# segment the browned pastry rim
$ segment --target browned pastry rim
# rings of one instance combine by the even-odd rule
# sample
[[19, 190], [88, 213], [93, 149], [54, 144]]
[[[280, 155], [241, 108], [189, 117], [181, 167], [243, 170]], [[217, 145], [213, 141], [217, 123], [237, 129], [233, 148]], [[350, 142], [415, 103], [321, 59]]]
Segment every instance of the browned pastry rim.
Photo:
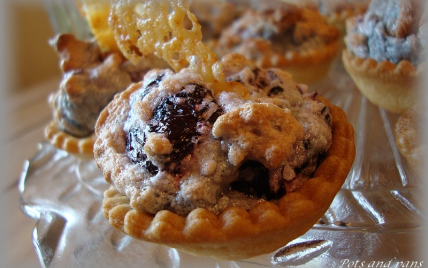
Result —
[[353, 17], [359, 14], [364, 14], [367, 8], [367, 7], [361, 8], [363, 7], [355, 7], [353, 8], [344, 8], [325, 16], [327, 20], [327, 22], [331, 24], [336, 25], [337, 22], [345, 23], [346, 19]]
[[344, 8], [342, 9], [327, 15], [324, 15], [328, 24], [335, 26], [339, 31], [340, 32], [339, 39], [339, 48], [337, 54], [340, 57], [341, 52], [343, 48], [345, 48], [344, 36], [346, 35], [346, 20], [349, 18], [362, 14], [366, 11], [367, 7], [364, 8], [360, 7], [356, 7], [354, 8]]
[[[333, 143], [324, 160], [311, 178], [295, 191], [284, 196], [276, 203], [266, 201], [259, 203], [249, 211], [236, 207], [229, 207], [218, 215], [201, 208], [194, 209], [186, 216], [180, 216], [172, 212], [164, 210], [153, 215], [131, 208], [128, 197], [121, 194], [112, 186], [104, 192], [103, 211], [104, 215], [109, 221], [112, 226], [135, 238], [176, 248], [195, 255], [208, 256], [230, 260], [243, 259], [271, 252], [277, 249], [303, 234], [311, 228], [327, 210], [345, 180], [354, 160], [355, 154], [354, 132], [351, 124], [347, 121], [346, 116], [342, 109], [329, 103], [322, 98], [326, 102], [331, 112], [333, 120]], [[105, 109], [101, 114], [97, 125], [103, 125], [107, 121], [114, 120], [114, 114], [118, 110]], [[131, 88], [122, 94], [117, 95], [113, 101], [119, 103], [127, 101], [127, 97], [139, 87]], [[115, 172], [104, 169], [104, 175], [107, 181], [113, 181], [111, 177]], [[121, 167], [111, 167], [116, 170]]]
[[313, 49], [302, 52], [296, 51], [289, 51], [284, 54], [275, 53], [273, 56], [261, 57], [258, 61], [263, 68], [268, 68], [272, 67], [283, 68], [294, 66], [307, 67], [311, 64], [322, 64], [327, 62], [333, 58], [337, 51], [338, 47], [338, 41], [334, 41], [329, 43], [322, 46], [319, 46]]
[[282, 69], [290, 73], [295, 81], [300, 82], [298, 83], [312, 84], [322, 79], [328, 72], [330, 66], [334, 59], [339, 47], [339, 43], [337, 40], [315, 48], [314, 49], [302, 52], [296, 51], [289, 51], [285, 54], [280, 54], [276, 53], [268, 56], [263, 56], [259, 59], [257, 61], [258, 66], [265, 68], [273, 68], [271, 67]]
[[80, 138], [73, 136], [65, 132], [60, 129], [55, 121], [53, 121], [47, 125], [45, 129], [45, 138], [55, 147], [68, 152], [77, 156], [84, 158], [93, 158], [93, 148], [95, 141], [95, 134], [92, 134], [91, 136]]
[[409, 61], [403, 60], [396, 64], [388, 61], [378, 62], [371, 58], [364, 59], [357, 57], [350, 51], [345, 49], [342, 54], [342, 58], [345, 68], [363, 95], [370, 101], [376, 105], [389, 111], [395, 113], [402, 113], [413, 105], [418, 98], [419, 79], [425, 68], [425, 63], [421, 64], [416, 67], [412, 65]]

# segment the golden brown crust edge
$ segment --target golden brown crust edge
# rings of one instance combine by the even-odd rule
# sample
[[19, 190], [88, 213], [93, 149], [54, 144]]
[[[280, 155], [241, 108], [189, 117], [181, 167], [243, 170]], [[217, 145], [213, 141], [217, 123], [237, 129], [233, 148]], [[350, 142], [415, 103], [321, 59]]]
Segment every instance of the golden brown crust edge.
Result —
[[402, 113], [413, 105], [416, 101], [418, 97], [419, 79], [421, 74], [425, 68], [424, 64], [421, 64], [417, 67], [413, 66], [408, 60], [403, 60], [396, 64], [388, 61], [384, 61], [380, 63], [371, 58], [365, 59], [357, 57], [350, 51], [345, 49], [342, 54], [342, 58], [345, 68], [363, 95], [372, 103], [390, 112], [397, 113]]
[[329, 70], [330, 66], [335, 58], [339, 47], [339, 42], [336, 40], [316, 49], [301, 53], [291, 51], [284, 55], [278, 54], [270, 55], [266, 57], [263, 57], [256, 62], [260, 67], [267, 68], [278, 68], [286, 71], [290, 73], [296, 82], [311, 85], [325, 77]]
[[[160, 211], [156, 215], [152, 215], [132, 209], [129, 204], [129, 198], [121, 194], [113, 187], [104, 192], [103, 213], [112, 226], [135, 238], [176, 248], [195, 255], [208, 256], [230, 260], [243, 259], [272, 252], [308, 231], [322, 216], [328, 208], [345, 180], [354, 160], [355, 154], [354, 132], [352, 126], [347, 120], [343, 110], [330, 104], [324, 100], [328, 105], [333, 117], [333, 143], [327, 154], [325, 159], [318, 168], [313, 177], [295, 191], [284, 196], [275, 204], [267, 201], [260, 203], [249, 211], [235, 207], [229, 207], [217, 216], [205, 209], [195, 209], [186, 218], [169, 211]], [[106, 108], [101, 115], [99, 121], [100, 126], [106, 122], [109, 112]], [[114, 101], [124, 101], [123, 97], [117, 97]], [[108, 182], [111, 174], [104, 174]], [[125, 95], [129, 95], [132, 91], [126, 91]]]
[[94, 134], [88, 137], [83, 138], [79, 138], [71, 135], [61, 130], [57, 125], [55, 121], [51, 121], [45, 128], [45, 136], [46, 140], [50, 142], [55, 147], [82, 158], [93, 158], [93, 147], [96, 139]]

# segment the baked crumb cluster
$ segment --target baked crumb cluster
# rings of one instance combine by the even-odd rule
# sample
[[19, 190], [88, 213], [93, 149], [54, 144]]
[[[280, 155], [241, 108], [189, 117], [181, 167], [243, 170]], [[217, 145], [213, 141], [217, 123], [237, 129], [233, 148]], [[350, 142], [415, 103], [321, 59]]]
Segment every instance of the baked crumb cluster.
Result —
[[[276, 1], [259, 1], [257, 8], [248, 10], [228, 28], [224, 30], [218, 41], [216, 51], [219, 55], [223, 55], [233, 52], [239, 53], [254, 61], [258, 62], [260, 66], [275, 66], [275, 59], [279, 57], [291, 58], [290, 53], [314, 53], [322, 47], [337, 41], [338, 31], [335, 27], [327, 24], [324, 18], [317, 10], [313, 9], [300, 7], [287, 3]], [[263, 61], [269, 61], [269, 64]]]
[[377, 62], [388, 61], [396, 64], [402, 60], [407, 60], [416, 66], [424, 59], [422, 53], [426, 46], [427, 34], [426, 13], [424, 16], [425, 1], [421, 0], [376, 0], [371, 2], [367, 11], [364, 15], [357, 16], [347, 21], [347, 34], [345, 40], [348, 50], [352, 51], [357, 57], [364, 58], [374, 58]]
[[205, 208], [217, 214], [227, 207], [236, 206], [249, 209], [262, 200], [274, 200], [297, 188], [312, 175], [332, 141], [331, 116], [326, 105], [315, 98], [316, 94], [307, 92], [307, 87], [293, 82], [288, 74], [276, 69], [260, 69], [240, 55], [232, 54], [222, 60], [226, 80], [239, 82], [249, 91], [246, 96], [225, 90], [216, 96], [202, 76], [186, 68], [177, 73], [169, 70], [156, 69], [149, 72], [141, 83], [131, 86], [130, 95], [113, 105], [114, 115], [97, 129], [98, 138], [95, 153], [97, 161], [114, 187], [130, 198], [130, 205], [137, 210], [154, 214], [161, 210], [168, 209], [180, 215], [186, 215], [195, 208]]
[[51, 44], [57, 52], [60, 59], [60, 66], [63, 73], [63, 78], [58, 91], [51, 95], [49, 101], [53, 111], [54, 121], [59, 129], [75, 137], [87, 137], [93, 134], [95, 128], [95, 124], [100, 112], [111, 100], [115, 94], [124, 90], [132, 83], [142, 80], [143, 76], [151, 66], [166, 66], [158, 61], [149, 59], [140, 62], [136, 65], [131, 64], [119, 53], [103, 54], [95, 41], [83, 41], [76, 39], [72, 34], [62, 34], [51, 40]]

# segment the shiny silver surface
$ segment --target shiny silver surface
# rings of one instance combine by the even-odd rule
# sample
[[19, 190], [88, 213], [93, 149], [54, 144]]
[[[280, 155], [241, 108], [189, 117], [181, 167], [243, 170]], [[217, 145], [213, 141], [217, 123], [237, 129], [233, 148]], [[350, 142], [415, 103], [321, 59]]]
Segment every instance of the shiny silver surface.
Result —
[[39, 152], [31, 159], [27, 161], [20, 180], [20, 205], [25, 214], [37, 220], [32, 239], [38, 255], [45, 267], [200, 267], [201, 262], [206, 267], [356, 267], [363, 262], [366, 268], [370, 263], [388, 265], [383, 267], [395, 267], [410, 260], [416, 264], [422, 259], [420, 253], [427, 217], [423, 212], [423, 188], [427, 185], [411, 169], [399, 153], [394, 141], [393, 128], [398, 116], [384, 111], [368, 102], [359, 92], [338, 60], [327, 78], [310, 88], [345, 110], [349, 120], [354, 125], [357, 154], [353, 167], [345, 183], [326, 213], [311, 230], [285, 247], [273, 253], [246, 260], [232, 262], [194, 256], [166, 247], [133, 239], [112, 228], [102, 214], [102, 193], [108, 186], [93, 160], [82, 160], [42, 142]]

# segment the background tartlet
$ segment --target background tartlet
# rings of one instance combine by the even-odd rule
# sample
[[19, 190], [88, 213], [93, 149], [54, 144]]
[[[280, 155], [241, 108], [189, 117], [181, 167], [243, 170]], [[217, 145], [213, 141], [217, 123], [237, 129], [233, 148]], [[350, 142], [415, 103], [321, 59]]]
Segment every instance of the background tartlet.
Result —
[[363, 14], [366, 10], [370, 1], [368, 0], [283, 0], [286, 2], [292, 3], [297, 5], [311, 7], [317, 9], [326, 19], [329, 24], [333, 25], [339, 29], [340, 33], [340, 38], [339, 42], [343, 42], [343, 37], [346, 32], [346, 19], [355, 16], [359, 14]]
[[290, 73], [295, 81], [307, 84], [311, 84], [321, 79], [326, 75], [338, 49], [338, 43], [339, 32], [337, 28], [328, 24], [325, 19], [316, 9], [303, 7], [279, 1], [258, 1], [255, 8], [247, 11], [228, 28], [224, 30], [217, 42], [215, 49], [216, 53], [221, 56], [234, 52], [244, 55], [248, 59], [255, 61], [258, 66], [263, 68], [274, 67], [282, 69]]
[[131, 83], [142, 79], [147, 70], [157, 67], [166, 67], [165, 63], [154, 57], [148, 57], [135, 64], [131, 64], [118, 52], [103, 52], [95, 40], [78, 40], [73, 34], [61, 34], [51, 39], [50, 43], [59, 56], [60, 68], [63, 74], [58, 90], [52, 93], [48, 99], [53, 113], [52, 121], [45, 127], [45, 138], [53, 145], [58, 148], [81, 157], [93, 158], [93, 147], [95, 140], [95, 123], [101, 110], [106, 106], [116, 93], [123, 91]]
[[393, 113], [402, 113], [416, 102], [421, 88], [420, 82], [422, 74], [426, 68], [424, 51], [426, 46], [427, 29], [426, 18], [424, 11], [425, 2], [420, 0], [416, 1], [402, 0], [393, 1], [379, 0], [373, 0], [370, 5], [366, 14], [347, 19], [347, 34], [345, 38], [346, 48], [341, 56], [345, 67], [359, 89], [372, 103]]
[[416, 67], [406, 60], [401, 61], [397, 64], [388, 61], [378, 62], [376, 60], [369, 58], [366, 59], [357, 57], [350, 51], [345, 49], [342, 54], [342, 58], [345, 68], [361, 92], [370, 102], [391, 112], [396, 113], [402, 113], [414, 104], [420, 94], [418, 90], [420, 87], [420, 79], [425, 69], [425, 64], [421, 64]]

